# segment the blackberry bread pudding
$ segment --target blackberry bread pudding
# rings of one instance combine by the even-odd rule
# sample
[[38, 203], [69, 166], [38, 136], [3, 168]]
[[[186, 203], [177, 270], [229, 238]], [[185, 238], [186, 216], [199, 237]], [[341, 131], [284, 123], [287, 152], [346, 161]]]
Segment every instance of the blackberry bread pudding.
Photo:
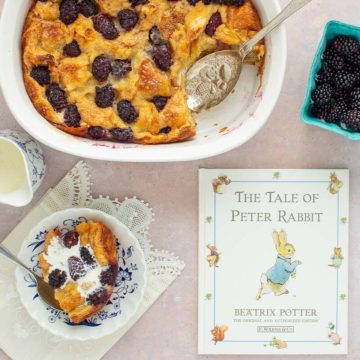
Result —
[[59, 302], [61, 309], [68, 313], [71, 321], [75, 323], [79, 323], [100, 310], [108, 301], [114, 288], [118, 271], [118, 260], [116, 248], [116, 240], [111, 230], [102, 223], [98, 222], [87, 221], [80, 224], [73, 230], [62, 234], [58, 228], [50, 231], [46, 236], [44, 252], [38, 256], [44, 279], [54, 288], [56, 300]]
[[[257, 12], [250, 0], [54, 0], [37, 0], [32, 6], [28, 14], [22, 35], [22, 57], [25, 86], [32, 102], [39, 113], [58, 128], [70, 134], [98, 140], [108, 140], [127, 143], [154, 144], [181, 141], [195, 136], [196, 123], [186, 103], [187, 99], [185, 88], [187, 70], [197, 59], [216, 50], [239, 46], [261, 29], [261, 22]], [[261, 73], [265, 50], [264, 44], [260, 43], [249, 57], [247, 62], [258, 66]]]

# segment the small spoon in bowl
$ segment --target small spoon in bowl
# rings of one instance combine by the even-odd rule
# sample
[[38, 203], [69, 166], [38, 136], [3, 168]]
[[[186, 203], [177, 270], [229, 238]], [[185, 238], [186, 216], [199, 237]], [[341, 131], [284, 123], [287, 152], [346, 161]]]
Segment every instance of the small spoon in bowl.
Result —
[[282, 12], [281, 12], [253, 37], [248, 41], [242, 44], [238, 50], [223, 50], [212, 53], [198, 60], [187, 72], [187, 78], [186, 89], [188, 96], [187, 105], [193, 111], [198, 111], [210, 108], [218, 104], [224, 100], [234, 88], [240, 76], [243, 66], [245, 58], [252, 50], [255, 45], [274, 29], [289, 17], [313, 0], [292, 0]]
[[35, 279], [37, 283], [37, 289], [39, 296], [43, 302], [55, 309], [62, 311], [58, 302], [55, 298], [54, 294], [54, 290], [49, 284], [45, 282], [43, 278], [39, 276], [33, 271], [30, 269], [22, 262], [15, 256], [7, 250], [4, 246], [0, 244], [0, 253], [9, 259], [13, 262], [21, 267], [31, 274]]

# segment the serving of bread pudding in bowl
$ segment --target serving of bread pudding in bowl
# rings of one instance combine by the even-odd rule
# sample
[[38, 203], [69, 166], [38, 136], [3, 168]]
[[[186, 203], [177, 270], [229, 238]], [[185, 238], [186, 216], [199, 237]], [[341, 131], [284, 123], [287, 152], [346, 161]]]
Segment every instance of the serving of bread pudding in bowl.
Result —
[[62, 233], [58, 227], [49, 231], [45, 238], [44, 250], [39, 256], [39, 262], [44, 278], [54, 290], [56, 298], [62, 310], [68, 313], [71, 321], [75, 323], [80, 323], [90, 316], [96, 313], [106, 305], [112, 294], [118, 272], [118, 258], [116, 250], [116, 240], [114, 234], [103, 222], [86, 221], [81, 223], [73, 230]]
[[[193, 137], [196, 133], [196, 122], [186, 103], [187, 97], [185, 90], [187, 69], [198, 59], [208, 53], [221, 49], [239, 46], [261, 29], [261, 21], [257, 11], [250, 0], [181, 0], [177, 1], [161, 0], [38, 0], [31, 7], [26, 19], [22, 37], [22, 59], [25, 87], [34, 106], [41, 115], [60, 129], [71, 134], [97, 140], [107, 140], [129, 143], [154, 144], [176, 142]], [[265, 47], [261, 42], [255, 48], [247, 62], [258, 66], [261, 73], [264, 61]]]
[[54, 292], [54, 296], [58, 303], [56, 309], [43, 302], [39, 296], [35, 280], [20, 268], [16, 268], [16, 285], [22, 303], [30, 316], [41, 326], [57, 336], [72, 340], [83, 340], [97, 339], [110, 334], [125, 326], [135, 314], [143, 299], [147, 282], [147, 268], [144, 252], [133, 232], [115, 217], [95, 209], [77, 207], [58, 211], [44, 218], [33, 227], [22, 243], [18, 256], [24, 263], [46, 281]]

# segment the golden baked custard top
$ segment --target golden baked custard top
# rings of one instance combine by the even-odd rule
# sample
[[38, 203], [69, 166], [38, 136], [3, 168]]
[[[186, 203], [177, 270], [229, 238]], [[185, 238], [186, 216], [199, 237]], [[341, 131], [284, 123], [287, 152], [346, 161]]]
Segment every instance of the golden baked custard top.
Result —
[[[250, 38], [261, 29], [260, 19], [250, 0], [96, 0], [37, 0], [29, 11], [22, 36], [23, 56], [23, 72], [26, 89], [37, 111], [57, 127], [71, 134], [96, 139], [147, 144], [165, 143], [183, 140], [194, 136], [196, 124], [186, 102], [185, 82], [187, 69], [200, 57], [215, 50], [237, 46]], [[248, 60], [261, 68], [265, 50], [264, 45], [260, 42]]]
[[72, 231], [61, 233], [59, 228], [49, 231], [45, 239], [45, 251], [39, 255], [39, 261], [43, 274], [44, 279], [54, 288], [56, 300], [59, 302], [61, 309], [68, 313], [71, 322], [78, 323], [97, 312], [108, 302], [114, 288], [118, 271], [118, 260], [116, 248], [116, 240], [112, 232], [107, 226], [100, 222], [87, 221], [80, 224]]

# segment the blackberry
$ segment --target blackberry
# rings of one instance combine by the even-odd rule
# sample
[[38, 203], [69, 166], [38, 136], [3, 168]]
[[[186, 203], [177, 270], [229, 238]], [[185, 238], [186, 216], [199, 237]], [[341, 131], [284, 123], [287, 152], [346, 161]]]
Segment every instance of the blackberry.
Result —
[[329, 114], [330, 110], [330, 104], [321, 105], [315, 104], [313, 104], [311, 108], [311, 114], [315, 117], [322, 120], [326, 120]]
[[339, 35], [340, 36], [336, 36], [332, 42], [332, 45], [337, 52], [342, 55], [350, 55], [359, 51], [360, 49], [360, 45], [358, 41], [353, 37], [349, 36]]
[[215, 34], [216, 30], [222, 23], [222, 19], [219, 11], [217, 11], [211, 16], [207, 25], [205, 29], [205, 33], [210, 36], [212, 36]]
[[79, 241], [79, 234], [75, 231], [69, 231], [62, 236], [62, 241], [63, 245], [67, 248], [70, 248], [77, 245]]
[[169, 126], [167, 126], [161, 129], [160, 130], [160, 134], [167, 134], [171, 132], [172, 128]]
[[348, 89], [352, 88], [355, 84], [357, 80], [357, 79], [356, 75], [344, 70], [339, 70], [334, 76], [333, 83], [337, 89]]
[[110, 130], [113, 140], [126, 143], [130, 143], [134, 142], [134, 136], [133, 132], [131, 128], [114, 128]]
[[128, 9], [122, 9], [124, 10], [120, 10], [117, 16], [121, 27], [128, 31], [134, 28], [136, 25], [139, 19], [137, 14], [134, 10]]
[[56, 112], [59, 112], [66, 108], [67, 104], [67, 97], [64, 91], [60, 88], [58, 84], [52, 83], [47, 88], [45, 93], [48, 100]]
[[161, 70], [165, 71], [169, 70], [172, 64], [173, 64], [170, 47], [167, 43], [162, 45], [154, 46], [152, 49], [152, 57], [157, 67]]
[[331, 85], [327, 84], [322, 84], [315, 88], [313, 92], [311, 97], [314, 102], [315, 103], [319, 105], [323, 105], [330, 102], [333, 94], [333, 89]]
[[75, 256], [72, 256], [68, 258], [69, 273], [71, 278], [75, 281], [76, 281], [81, 277], [83, 277], [86, 273], [85, 269], [84, 264], [81, 259]]
[[155, 46], [161, 45], [166, 43], [166, 42], [163, 38], [158, 27], [157, 26], [153, 26], [149, 31], [149, 42], [153, 45], [157, 45]]
[[360, 85], [360, 67], [358, 68], [353, 68], [352, 72], [356, 77], [357, 81], [356, 79], [356, 84], [359, 85]]
[[51, 81], [50, 72], [47, 66], [35, 66], [37, 67], [33, 67], [30, 72], [30, 75], [40, 86], [49, 85]]
[[108, 84], [102, 87], [96, 87], [96, 89], [95, 102], [98, 107], [103, 108], [111, 107], [114, 101], [115, 97], [115, 92], [111, 84]]
[[104, 55], [98, 55], [94, 60], [92, 66], [92, 73], [96, 80], [100, 81], [101, 82], [106, 81], [112, 69], [110, 59]]
[[130, 3], [132, 7], [138, 6], [139, 5], [143, 5], [147, 3], [149, 1], [147, 0], [129, 0]]
[[340, 122], [342, 115], [347, 112], [348, 108], [348, 106], [346, 102], [344, 101], [340, 101], [336, 103], [335, 103], [326, 119], [327, 122], [336, 124]]
[[357, 100], [350, 103], [350, 109], [352, 110], [356, 110], [360, 111], [360, 100]]
[[101, 139], [105, 139], [107, 136], [107, 130], [100, 126], [90, 126], [88, 129], [88, 136], [93, 139], [97, 140]]
[[69, 25], [73, 23], [78, 17], [79, 13], [79, 9], [78, 5], [77, 0], [62, 0], [61, 4], [60, 5], [60, 19], [64, 24]]
[[107, 269], [102, 271], [100, 275], [100, 281], [103, 286], [107, 285], [112, 286], [114, 286], [116, 281], [116, 279], [118, 272], [118, 267], [115, 265], [110, 265]]
[[316, 77], [316, 83], [318, 84], [331, 83], [334, 73], [333, 74], [333, 69], [332, 69], [328, 67], [322, 67], [319, 71]]
[[123, 59], [125, 60], [119, 59], [115, 59], [112, 65], [112, 75], [118, 79], [119, 79], [127, 75], [127, 73], [131, 71], [132, 70], [131, 61], [128, 59]]
[[199, 0], [187, 0], [188, 2], [191, 6], [195, 6], [197, 2], [201, 1]]
[[348, 111], [342, 115], [340, 120], [341, 126], [348, 130], [356, 131], [356, 132], [360, 131], [360, 111], [358, 110], [350, 110]]
[[153, 103], [158, 111], [159, 112], [163, 110], [166, 105], [169, 98], [170, 97], [160, 96], [155, 96], [149, 101]]
[[245, 1], [246, 0], [224, 0], [216, 1], [216, 0], [211, 2], [215, 3], [219, 3], [223, 5], [229, 6], [240, 7], [244, 5]]
[[153, 46], [151, 53], [153, 59], [155, 63], [159, 69], [165, 71], [169, 70], [173, 62], [172, 61], [170, 46], [162, 36], [158, 27], [154, 25], [149, 31], [149, 41]]
[[354, 53], [350, 55], [346, 56], [346, 60], [352, 65], [358, 67], [360, 67], [360, 51], [355, 53]]
[[99, 10], [99, 7], [97, 3], [93, 0], [83, 0], [79, 5], [80, 13], [86, 17], [88, 17], [87, 18], [95, 15], [98, 14]]
[[86, 300], [89, 303], [92, 305], [96, 306], [100, 304], [104, 304], [108, 300], [109, 296], [108, 292], [104, 289], [103, 288], [98, 290], [97, 290], [88, 296]]
[[360, 83], [360, 68], [354, 66], [349, 63], [346, 63], [343, 69], [355, 75], [357, 79], [357, 83]]
[[135, 122], [138, 117], [138, 113], [130, 101], [126, 100], [121, 100], [117, 105], [117, 109], [119, 117], [125, 122], [129, 124]]
[[61, 287], [61, 286], [65, 284], [67, 277], [67, 275], [65, 271], [62, 271], [58, 269], [54, 269], [49, 275], [48, 278], [48, 282], [51, 287], [55, 289], [57, 289]]
[[92, 18], [93, 24], [96, 31], [102, 34], [103, 37], [108, 40], [113, 40], [117, 38], [119, 34], [119, 33], [112, 19], [108, 15], [101, 13], [93, 17]]
[[352, 100], [357, 101], [359, 100], [360, 102], [360, 88], [355, 88], [351, 91], [350, 95]]
[[345, 63], [345, 60], [335, 51], [331, 48], [327, 48], [323, 55], [323, 61], [325, 65], [331, 68], [336, 70], [340, 70], [344, 67]]
[[[214, 4], [230, 6], [239, 7], [243, 6], [245, 2], [245, 0], [202, 0], [202, 2], [206, 5], [208, 5], [212, 3]], [[199, 1], [189, 0], [188, 1], [191, 5], [193, 4], [197, 4], [195, 3]]]
[[81, 120], [81, 116], [76, 105], [72, 104], [67, 106], [64, 112], [64, 122], [67, 126], [72, 127], [79, 127], [80, 125]]
[[95, 263], [95, 259], [94, 258], [91, 254], [88, 248], [84, 247], [81, 247], [80, 250], [80, 256], [83, 262], [87, 265], [91, 265]]
[[63, 49], [63, 53], [67, 56], [72, 57], [78, 57], [81, 53], [81, 51], [78, 42], [75, 40], [73, 40], [73, 41], [65, 45]]
[[349, 96], [349, 90], [345, 89], [334, 89], [333, 97], [336, 101], [343, 100], [347, 100]]

